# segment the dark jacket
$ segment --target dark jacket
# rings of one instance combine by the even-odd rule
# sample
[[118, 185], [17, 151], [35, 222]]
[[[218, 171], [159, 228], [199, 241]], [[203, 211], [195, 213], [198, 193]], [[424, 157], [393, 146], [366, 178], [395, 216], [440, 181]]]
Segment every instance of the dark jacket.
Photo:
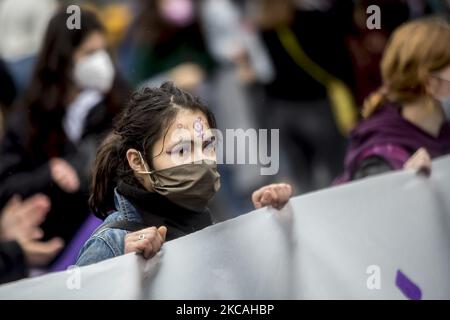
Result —
[[92, 264], [124, 254], [124, 239], [128, 231], [121, 229], [108, 227], [109, 224], [123, 220], [132, 222], [142, 224], [142, 229], [153, 226], [158, 227], [165, 225], [167, 229], [166, 241], [173, 240], [212, 225], [212, 218], [209, 210], [201, 212], [195, 212], [182, 208], [171, 202], [166, 198], [156, 193], [151, 193], [135, 187], [119, 182], [119, 186], [115, 190], [114, 199], [116, 210], [110, 213], [102, 225], [98, 228], [84, 245], [80, 252], [76, 264], [80, 266]]
[[44, 151], [46, 141], [41, 144], [29, 146], [30, 127], [25, 111], [18, 111], [8, 118], [5, 134], [0, 144], [0, 207], [3, 207], [12, 195], [18, 194], [25, 198], [37, 193], [43, 193], [49, 196], [51, 201], [51, 209], [42, 227], [45, 234], [45, 240], [57, 236], [62, 237], [67, 244], [89, 213], [87, 202], [88, 196], [88, 177], [91, 163], [94, 159], [97, 146], [111, 127], [112, 117], [107, 115], [105, 105], [101, 102], [91, 110], [87, 117], [82, 137], [79, 143], [75, 145], [68, 139], [64, 139], [64, 144], [56, 156], [64, 159], [70, 163], [76, 170], [80, 179], [81, 186], [79, 191], [71, 194], [64, 192], [52, 181], [49, 164], [50, 157]]
[[[351, 21], [352, 5], [342, 1], [335, 1], [331, 9], [324, 12], [316, 10], [307, 11], [297, 10], [295, 14], [294, 21], [290, 28], [295, 35], [299, 44], [303, 49], [306, 55], [324, 70], [348, 84], [353, 85], [352, 67], [350, 57], [344, 39], [350, 28], [348, 21]], [[307, 72], [299, 66], [281, 42], [275, 29], [262, 31], [262, 38], [267, 48], [275, 69], [275, 77], [272, 82], [266, 85], [265, 89], [268, 96], [279, 100], [298, 101], [309, 101], [327, 99], [327, 88], [317, 81]]]
[[9, 111], [9, 108], [12, 104], [16, 96], [16, 88], [12, 78], [8, 71], [4, 63], [0, 58], [0, 107], [4, 108]]
[[18, 280], [27, 276], [27, 269], [22, 249], [18, 243], [14, 241], [8, 241], [6, 242], [0, 242], [0, 283], [4, 283], [12, 281]]

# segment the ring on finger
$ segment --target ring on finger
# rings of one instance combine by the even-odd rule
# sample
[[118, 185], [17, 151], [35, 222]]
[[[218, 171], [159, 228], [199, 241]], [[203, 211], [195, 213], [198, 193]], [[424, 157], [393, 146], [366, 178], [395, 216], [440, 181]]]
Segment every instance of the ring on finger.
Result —
[[144, 240], [146, 237], [147, 236], [143, 233], [139, 235], [138, 238], [140, 240]]

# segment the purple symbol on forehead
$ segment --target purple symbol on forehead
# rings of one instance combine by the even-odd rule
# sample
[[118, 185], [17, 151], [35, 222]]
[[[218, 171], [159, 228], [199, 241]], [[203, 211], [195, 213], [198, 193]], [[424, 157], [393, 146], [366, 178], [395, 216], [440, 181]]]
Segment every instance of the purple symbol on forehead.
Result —
[[396, 281], [396, 285], [408, 299], [415, 300], [421, 300], [422, 296], [422, 294], [421, 289], [400, 270], [397, 270]]
[[194, 130], [197, 134], [197, 137], [203, 138], [204, 134], [203, 129], [203, 124], [201, 123], [201, 119], [199, 116], [194, 122], [193, 126]]

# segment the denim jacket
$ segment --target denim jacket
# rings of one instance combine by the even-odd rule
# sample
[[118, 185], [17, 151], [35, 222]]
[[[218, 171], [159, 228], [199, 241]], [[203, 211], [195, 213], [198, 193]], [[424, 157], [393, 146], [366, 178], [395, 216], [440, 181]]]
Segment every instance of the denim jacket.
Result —
[[125, 236], [128, 232], [120, 229], [106, 228], [101, 228], [106, 224], [115, 221], [125, 220], [135, 222], [142, 223], [142, 218], [134, 206], [123, 196], [117, 192], [117, 188], [114, 191], [114, 199], [116, 211], [110, 214], [98, 228], [94, 232], [81, 249], [77, 259], [76, 265], [83, 266], [95, 263], [124, 254], [124, 240]]

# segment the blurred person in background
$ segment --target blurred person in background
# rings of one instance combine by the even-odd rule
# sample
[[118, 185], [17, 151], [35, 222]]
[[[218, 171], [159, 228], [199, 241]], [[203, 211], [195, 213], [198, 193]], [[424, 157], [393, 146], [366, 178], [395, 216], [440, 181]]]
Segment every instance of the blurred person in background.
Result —
[[4, 128], [4, 120], [6, 115], [10, 110], [15, 99], [16, 95], [16, 90], [15, 85], [7, 67], [4, 63], [0, 57], [0, 140], [2, 136]]
[[17, 194], [25, 198], [38, 193], [42, 193], [48, 196], [52, 206], [42, 227], [46, 240], [58, 236], [68, 243], [89, 213], [87, 202], [87, 180], [91, 161], [96, 152], [97, 145], [110, 129], [113, 117], [118, 112], [127, 93], [118, 76], [110, 55], [107, 50], [104, 30], [94, 14], [86, 10], [81, 11], [82, 28], [70, 30], [66, 27], [67, 14], [64, 9], [51, 19], [37, 61], [31, 82], [19, 107], [8, 119], [0, 148], [0, 205], [4, 206], [6, 202], [12, 195]]
[[0, 0], [0, 58], [4, 59], [5, 63], [11, 74], [19, 96], [23, 94], [29, 84], [36, 58], [40, 47], [49, 21], [58, 8], [59, 4], [57, 0], [42, 0], [38, 1], [30, 0]]
[[353, 180], [409, 166], [413, 162], [430, 163], [430, 159], [450, 153], [450, 125], [447, 111], [450, 101], [450, 26], [445, 20], [437, 18], [423, 18], [403, 25], [396, 29], [388, 43], [381, 62], [382, 86], [367, 98], [363, 110], [364, 119], [350, 134], [350, 144], [345, 161], [346, 170], [340, 181]]
[[30, 268], [35, 268], [44, 266], [56, 256], [63, 246], [63, 241], [59, 238], [54, 238], [44, 242], [39, 240], [43, 237], [43, 233], [39, 226], [44, 220], [46, 215], [50, 208], [50, 200], [44, 195], [38, 194], [22, 201], [19, 196], [15, 196], [9, 200], [7, 204], [0, 213], [0, 283], [3, 283], [20, 279], [27, 276]]
[[[267, 51], [255, 27], [246, 15], [244, 2], [229, 0], [202, 0], [200, 4], [201, 21], [203, 26], [207, 46], [217, 65], [211, 79], [211, 87], [213, 94], [210, 105], [219, 120], [218, 127], [223, 133], [227, 129], [258, 129], [263, 127], [259, 120], [258, 113], [260, 109], [262, 85], [272, 80], [273, 76], [273, 66]], [[234, 164], [230, 166], [220, 166], [223, 192], [219, 194], [213, 204], [214, 213], [223, 212], [227, 214], [226, 219], [251, 209], [250, 195], [256, 187], [270, 181], [269, 177], [260, 175], [261, 166], [257, 164], [253, 165], [248, 164], [242, 165]], [[258, 143], [249, 138], [248, 149], [257, 151]], [[227, 140], [224, 136], [224, 146]]]
[[191, 0], [140, 0], [133, 2], [134, 6], [132, 10], [136, 15], [120, 48], [120, 54], [121, 70], [134, 87], [145, 84], [152, 86], [156, 86], [167, 80], [173, 81], [180, 87], [186, 90], [200, 93], [202, 84], [206, 81], [206, 77], [214, 65], [213, 61], [207, 50], [199, 20], [198, 2]]
[[[78, 0], [84, 8], [89, 9], [95, 12], [105, 28], [108, 42], [111, 48], [117, 49], [122, 41], [129, 27], [132, 18], [130, 10], [129, 1], [117, 0], [84, 0], [82, 1]], [[68, 5], [74, 4], [74, 0], [62, 0]]]
[[278, 1], [263, 0], [251, 2], [250, 12], [260, 28], [262, 37], [271, 57], [275, 70], [275, 78], [265, 86], [267, 107], [260, 111], [267, 119], [266, 127], [280, 129], [280, 149], [284, 150], [286, 160], [281, 166], [285, 170], [279, 174], [292, 178], [297, 190], [303, 192], [323, 187], [329, 184], [340, 171], [345, 149], [345, 140], [338, 130], [338, 124], [335, 119], [337, 107], [332, 104], [329, 98], [332, 83], [337, 84], [345, 93], [350, 103], [346, 105], [352, 114], [355, 113], [349, 86], [353, 84], [351, 63], [345, 44], [345, 36], [351, 27], [352, 3], [347, 1], [305, 1], [283, 0]]
[[[450, 18], [450, 2], [443, 0], [409, 0], [405, 1], [393, 0], [356, 0], [353, 15], [354, 26], [351, 33], [347, 36], [347, 42], [352, 59], [355, 80], [355, 98], [358, 106], [362, 106], [365, 98], [374, 91], [381, 85], [381, 76], [379, 68], [383, 52], [389, 37], [396, 28], [409, 20], [419, 18], [431, 14], [438, 14]], [[367, 24], [368, 19], [372, 14], [367, 14], [367, 8], [372, 5], [379, 6], [381, 14], [380, 21], [380, 29], [368, 29]]]
[[[353, 28], [347, 38], [347, 42], [352, 60], [355, 80], [355, 98], [359, 106], [362, 106], [364, 99], [381, 85], [381, 75], [379, 70], [379, 66], [385, 46], [390, 35], [394, 29], [409, 19], [409, 11], [408, 4], [403, 1], [381, 0], [372, 1], [364, 0], [355, 1], [355, 6], [353, 14]], [[367, 20], [369, 16], [366, 11], [370, 5], [377, 5], [382, 13], [380, 29], [369, 29], [367, 26]]]

